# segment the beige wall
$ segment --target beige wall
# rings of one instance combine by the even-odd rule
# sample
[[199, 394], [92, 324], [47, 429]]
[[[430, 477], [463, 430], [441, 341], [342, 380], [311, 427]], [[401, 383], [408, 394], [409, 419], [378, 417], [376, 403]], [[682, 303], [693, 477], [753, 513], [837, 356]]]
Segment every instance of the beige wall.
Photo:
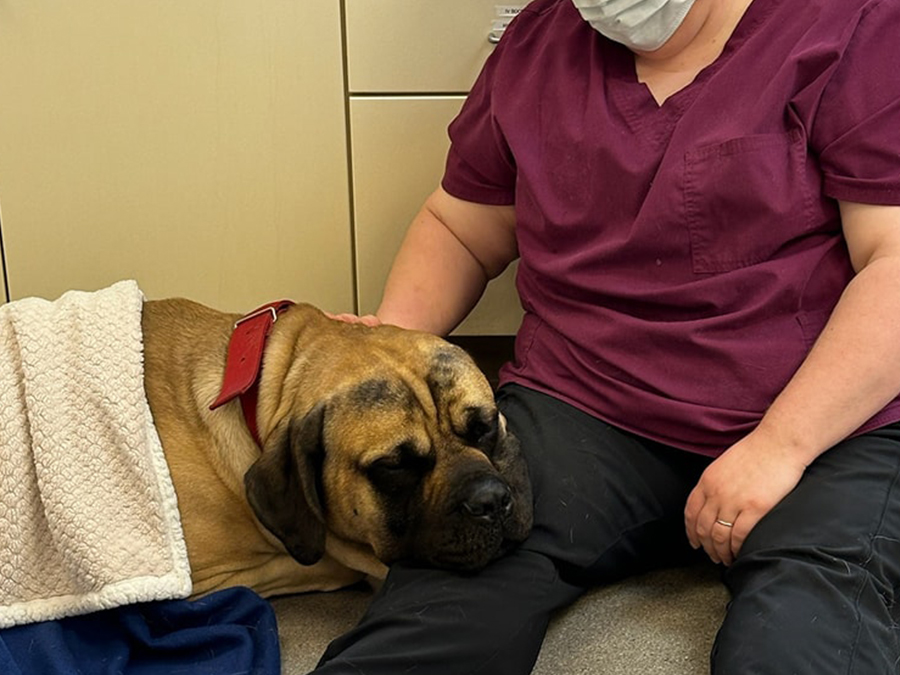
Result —
[[0, 0], [0, 181], [9, 288], [13, 299], [28, 295], [55, 297], [69, 288], [97, 288], [122, 278], [136, 278], [149, 296], [185, 295], [222, 308], [240, 309], [287, 295], [342, 311], [353, 310], [340, 10], [337, 0], [77, 0]]

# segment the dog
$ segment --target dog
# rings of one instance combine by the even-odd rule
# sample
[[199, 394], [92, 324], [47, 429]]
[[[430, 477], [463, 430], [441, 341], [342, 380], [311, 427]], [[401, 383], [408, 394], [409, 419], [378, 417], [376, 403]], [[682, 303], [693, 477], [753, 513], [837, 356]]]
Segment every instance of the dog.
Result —
[[[264, 596], [339, 588], [367, 579], [377, 585], [393, 562], [406, 561], [467, 573], [474, 573], [527, 536], [532, 524], [532, 495], [520, 446], [496, 406], [490, 384], [467, 353], [439, 337], [386, 325], [374, 327], [337, 321], [309, 304], [281, 303], [244, 316], [223, 313], [185, 299], [147, 300], [142, 309], [146, 393], [176, 492], [191, 569], [194, 598], [233, 585], [247, 586]], [[252, 398], [222, 391], [233, 361], [245, 369], [250, 362]], [[264, 324], [250, 340], [255, 357], [235, 346], [239, 331], [260, 320]]]

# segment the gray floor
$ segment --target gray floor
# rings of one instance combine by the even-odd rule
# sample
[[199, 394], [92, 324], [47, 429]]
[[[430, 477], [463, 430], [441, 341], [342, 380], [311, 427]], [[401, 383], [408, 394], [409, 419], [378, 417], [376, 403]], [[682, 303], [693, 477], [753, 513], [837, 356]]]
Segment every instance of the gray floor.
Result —
[[[663, 571], [637, 577], [612, 586], [593, 590], [572, 607], [559, 614], [552, 623], [533, 675], [707, 675], [708, 655], [718, 625], [723, 617], [727, 596], [716, 569], [710, 565], [695, 568]], [[273, 600], [279, 623], [284, 675], [303, 675], [314, 667], [320, 655], [330, 640], [355, 624], [370, 598], [368, 591], [354, 590], [286, 597]]]

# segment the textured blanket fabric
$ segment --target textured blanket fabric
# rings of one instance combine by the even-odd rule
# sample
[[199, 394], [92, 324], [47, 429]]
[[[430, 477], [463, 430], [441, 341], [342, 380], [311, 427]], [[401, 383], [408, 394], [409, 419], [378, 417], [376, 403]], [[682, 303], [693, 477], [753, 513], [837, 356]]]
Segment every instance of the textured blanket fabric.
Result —
[[173, 486], [144, 392], [141, 321], [142, 293], [135, 282], [127, 281], [93, 293], [70, 292], [54, 302], [29, 297], [0, 307], [0, 628], [75, 615], [144, 601], [187, 597], [191, 590], [189, 565]]
[[178, 673], [194, 675], [280, 675], [280, 650], [274, 612], [270, 604], [246, 588], [233, 588], [217, 592], [195, 601], [177, 600], [133, 605], [53, 622], [24, 625], [0, 631], [0, 673], [7, 675], [171, 675]]

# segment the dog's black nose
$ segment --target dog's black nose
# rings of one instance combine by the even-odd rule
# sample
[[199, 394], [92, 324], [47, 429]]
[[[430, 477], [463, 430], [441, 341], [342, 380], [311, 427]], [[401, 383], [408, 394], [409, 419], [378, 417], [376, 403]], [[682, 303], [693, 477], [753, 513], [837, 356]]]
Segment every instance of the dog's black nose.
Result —
[[503, 481], [493, 476], [482, 476], [471, 481], [467, 487], [467, 493], [462, 503], [463, 511], [470, 517], [491, 520], [507, 515], [512, 507], [512, 496], [509, 488]]

